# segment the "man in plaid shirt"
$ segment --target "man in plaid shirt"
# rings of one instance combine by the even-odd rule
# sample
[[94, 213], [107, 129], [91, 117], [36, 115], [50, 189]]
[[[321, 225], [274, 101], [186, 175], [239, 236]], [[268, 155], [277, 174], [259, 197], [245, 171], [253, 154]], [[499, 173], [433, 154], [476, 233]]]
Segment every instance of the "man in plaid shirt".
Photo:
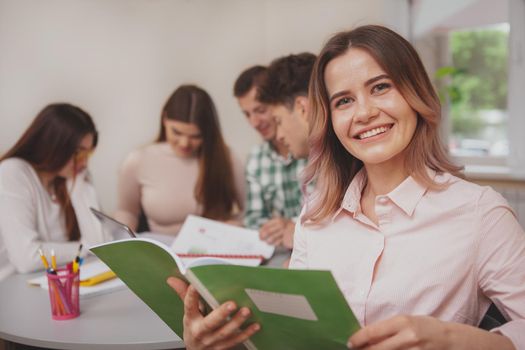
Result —
[[295, 223], [295, 218], [299, 215], [301, 208], [301, 193], [299, 176], [306, 163], [306, 160], [295, 160], [289, 154], [286, 146], [276, 139], [276, 124], [272, 117], [270, 106], [259, 101], [259, 88], [265, 79], [268, 68], [260, 66], [254, 66], [241, 73], [234, 85], [234, 94], [242, 110], [249, 122], [259, 133], [264, 139], [263, 143], [253, 148], [248, 158], [246, 169], [247, 192], [244, 221], [245, 226], [260, 230], [261, 237], [271, 244], [291, 248], [293, 244], [293, 234]]
[[[316, 56], [310, 53], [300, 53], [302, 54], [284, 56], [274, 60], [268, 68], [265, 79], [259, 88], [258, 100], [270, 106], [272, 118], [276, 125], [276, 139], [288, 149], [297, 162], [306, 161], [309, 152], [308, 137], [308, 87]], [[260, 233], [261, 238], [267, 240], [272, 237], [273, 232], [261, 228]], [[293, 230], [290, 234], [286, 232], [282, 241], [293, 244]], [[284, 119], [293, 122], [282, 125]]]

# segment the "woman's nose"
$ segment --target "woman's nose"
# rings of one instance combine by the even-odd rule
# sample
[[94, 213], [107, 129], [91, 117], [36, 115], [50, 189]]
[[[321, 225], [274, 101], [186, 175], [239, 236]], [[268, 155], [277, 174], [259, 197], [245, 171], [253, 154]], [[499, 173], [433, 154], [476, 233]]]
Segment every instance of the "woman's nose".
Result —
[[379, 114], [379, 110], [367, 97], [357, 101], [357, 107], [355, 115], [354, 120], [361, 123], [367, 123], [371, 119], [375, 118]]

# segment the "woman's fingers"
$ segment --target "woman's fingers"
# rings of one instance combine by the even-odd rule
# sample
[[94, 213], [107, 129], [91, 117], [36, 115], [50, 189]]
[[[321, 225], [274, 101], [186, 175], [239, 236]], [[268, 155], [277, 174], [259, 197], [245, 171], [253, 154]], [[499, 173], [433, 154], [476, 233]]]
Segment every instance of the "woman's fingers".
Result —
[[174, 277], [169, 277], [167, 280], [168, 285], [174, 289], [182, 300], [184, 300], [188, 288], [188, 284], [184, 281], [178, 278]]
[[241, 327], [244, 323], [249, 318], [251, 314], [249, 308], [243, 307], [235, 313], [235, 314], [231, 319], [226, 322], [219, 328], [215, 329], [213, 333], [206, 337], [206, 339], [203, 338], [203, 343], [211, 345], [212, 344], [223, 344], [228, 343], [235, 342], [235, 339], [239, 339], [239, 334], [251, 334], [258, 326], [251, 325], [245, 330], [241, 330]]
[[259, 324], [252, 324], [245, 329], [233, 336], [216, 345], [218, 349], [229, 349], [247, 340], [254, 334], [261, 329]]
[[180, 279], [173, 277], [169, 277], [167, 282], [177, 293], [184, 300], [184, 341], [196, 348], [200, 348], [227, 349], [243, 342], [260, 329], [259, 324], [254, 324], [242, 329], [241, 328], [251, 314], [248, 308], [243, 307], [231, 316], [237, 308], [236, 304], [231, 301], [224, 303], [204, 317], [199, 310], [200, 295], [192, 285], [188, 285]]
[[198, 331], [204, 333], [208, 333], [216, 330], [221, 327], [226, 323], [232, 312], [236, 311], [236, 306], [234, 302], [229, 301], [224, 303], [210, 313], [204, 318], [204, 322], [202, 322]]
[[407, 324], [408, 320], [403, 316], [396, 317], [381, 321], [362, 328], [350, 337], [349, 342], [355, 348], [363, 348], [368, 345], [375, 344], [387, 338], [392, 336], [402, 330]]

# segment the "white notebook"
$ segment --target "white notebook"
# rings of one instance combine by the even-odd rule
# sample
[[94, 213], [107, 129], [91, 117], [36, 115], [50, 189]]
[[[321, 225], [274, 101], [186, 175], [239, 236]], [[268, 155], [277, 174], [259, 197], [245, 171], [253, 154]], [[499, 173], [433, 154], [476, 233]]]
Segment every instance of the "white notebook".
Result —
[[274, 253], [275, 247], [260, 240], [258, 231], [244, 228], [197, 216], [189, 215], [186, 219], [171, 247], [174, 252], [181, 256], [194, 255], [200, 255], [237, 258], [261, 257], [268, 260]]

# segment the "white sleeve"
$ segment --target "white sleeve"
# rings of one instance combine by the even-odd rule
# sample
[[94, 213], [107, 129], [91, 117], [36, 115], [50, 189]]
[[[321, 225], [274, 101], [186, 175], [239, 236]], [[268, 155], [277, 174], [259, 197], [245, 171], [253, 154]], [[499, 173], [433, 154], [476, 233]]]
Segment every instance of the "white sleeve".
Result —
[[37, 250], [41, 248], [48, 252], [53, 248], [56, 252], [59, 265], [74, 257], [79, 243], [69, 242], [47, 242], [38, 231], [37, 207], [38, 203], [36, 197], [34, 180], [31, 174], [14, 162], [3, 162], [0, 170], [0, 232], [9, 260], [19, 273], [25, 273], [44, 268]]

